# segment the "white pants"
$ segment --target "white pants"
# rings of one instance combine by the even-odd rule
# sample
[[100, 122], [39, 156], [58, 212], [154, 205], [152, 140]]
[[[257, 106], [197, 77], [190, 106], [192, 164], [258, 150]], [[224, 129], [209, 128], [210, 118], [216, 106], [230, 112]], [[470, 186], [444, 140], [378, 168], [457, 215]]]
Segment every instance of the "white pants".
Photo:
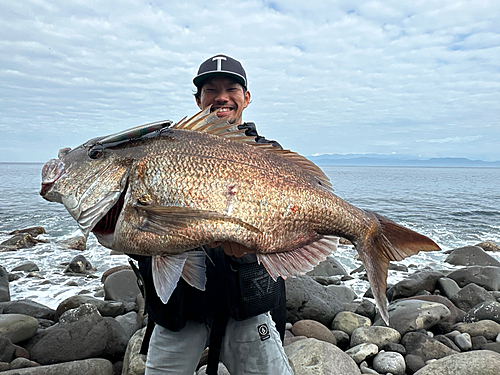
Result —
[[[226, 367], [231, 375], [259, 374], [264, 375], [293, 375], [286, 356], [283, 349], [279, 334], [269, 313], [265, 313], [239, 322], [230, 317], [222, 343], [220, 360]], [[193, 375], [202, 353], [206, 346], [209, 330], [205, 324], [192, 321], [188, 321], [185, 327], [178, 332], [173, 332], [157, 324], [153, 331], [148, 350], [145, 375]]]

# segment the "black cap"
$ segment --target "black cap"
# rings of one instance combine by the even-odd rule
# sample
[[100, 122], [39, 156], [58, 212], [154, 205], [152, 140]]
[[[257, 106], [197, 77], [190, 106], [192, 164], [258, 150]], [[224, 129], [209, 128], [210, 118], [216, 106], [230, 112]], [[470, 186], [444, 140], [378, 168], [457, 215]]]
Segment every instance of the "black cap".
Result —
[[201, 64], [196, 75], [193, 80], [194, 85], [198, 88], [200, 88], [205, 80], [211, 76], [220, 74], [229, 75], [236, 79], [246, 90], [247, 84], [246, 72], [240, 62], [224, 54], [218, 54], [208, 59]]

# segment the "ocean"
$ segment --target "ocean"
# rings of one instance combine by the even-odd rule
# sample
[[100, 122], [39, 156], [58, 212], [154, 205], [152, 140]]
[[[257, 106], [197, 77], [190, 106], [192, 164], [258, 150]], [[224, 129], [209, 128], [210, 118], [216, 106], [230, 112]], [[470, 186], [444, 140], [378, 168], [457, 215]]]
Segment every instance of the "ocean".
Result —
[[[500, 244], [500, 168], [360, 167], [325, 166], [321, 167], [330, 178], [337, 195], [360, 208], [375, 211], [399, 223], [428, 236], [438, 243], [444, 251], [489, 240]], [[74, 237], [80, 233], [77, 225], [61, 204], [47, 202], [39, 196], [42, 163], [0, 163], [0, 243], [9, 238], [8, 233], [14, 230], [34, 226], [43, 226], [48, 233], [38, 237], [49, 241], [49, 243], [41, 243], [32, 248], [0, 253], [0, 264], [10, 272], [13, 268], [28, 261], [36, 262], [40, 270], [32, 277], [23, 277], [10, 283], [11, 300], [29, 298], [53, 308], [66, 298], [80, 293], [92, 295], [101, 290], [100, 275], [111, 266], [127, 264], [127, 257], [123, 255], [109, 255], [110, 251], [98, 244], [94, 236], [90, 236], [86, 251], [67, 250], [57, 242]], [[427, 267], [434, 269], [455, 269], [444, 261], [447, 255], [442, 252], [419, 253], [399, 263], [409, 266], [410, 272]], [[93, 277], [65, 276], [63, 263], [68, 262], [77, 254], [83, 254], [97, 269]], [[349, 273], [361, 264], [355, 257], [356, 253], [352, 246], [340, 246], [334, 255]], [[368, 287], [366, 281], [357, 278], [346, 283], [361, 296]], [[389, 283], [393, 283], [407, 276], [405, 272], [389, 271]], [[500, 253], [489, 253], [499, 260]]]

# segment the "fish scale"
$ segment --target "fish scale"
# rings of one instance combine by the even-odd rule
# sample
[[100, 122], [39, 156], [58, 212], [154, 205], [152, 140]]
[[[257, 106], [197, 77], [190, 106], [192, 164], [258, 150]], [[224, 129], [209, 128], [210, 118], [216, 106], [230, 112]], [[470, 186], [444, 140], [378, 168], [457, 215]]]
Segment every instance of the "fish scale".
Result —
[[381, 316], [388, 322], [387, 303], [385, 295], [388, 264], [390, 260], [399, 260], [422, 251], [440, 250], [434, 242], [377, 214], [357, 208], [335, 195], [327, 178], [319, 168], [307, 159], [290, 151], [264, 144], [259, 144], [231, 125], [218, 119], [215, 113], [202, 112], [189, 119], [154, 133], [137, 128], [88, 142], [74, 150], [62, 149], [58, 159], [51, 160], [43, 168], [41, 194], [45, 199], [62, 203], [77, 221], [86, 237], [92, 230], [101, 244], [109, 248], [127, 253], [153, 256], [153, 278], [160, 298], [166, 303], [180, 277], [199, 289], [204, 289], [204, 257], [190, 250], [215, 242], [236, 242], [255, 254], [273, 278], [294, 276], [309, 271], [336, 249], [335, 235], [347, 238], [354, 244], [365, 266]]

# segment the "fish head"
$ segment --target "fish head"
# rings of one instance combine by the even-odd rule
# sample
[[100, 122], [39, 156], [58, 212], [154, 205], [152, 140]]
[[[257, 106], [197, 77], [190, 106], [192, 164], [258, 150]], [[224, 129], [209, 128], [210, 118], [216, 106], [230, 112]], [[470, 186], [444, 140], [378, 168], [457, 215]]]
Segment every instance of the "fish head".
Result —
[[[48, 201], [62, 203], [71, 215], [75, 219], [86, 238], [96, 226], [120, 201], [120, 197], [125, 194], [131, 162], [129, 158], [99, 146], [98, 140], [94, 139], [72, 150], [68, 148], [61, 149], [57, 158], [49, 160], [43, 167], [40, 195]], [[119, 208], [114, 210], [119, 213]]]

